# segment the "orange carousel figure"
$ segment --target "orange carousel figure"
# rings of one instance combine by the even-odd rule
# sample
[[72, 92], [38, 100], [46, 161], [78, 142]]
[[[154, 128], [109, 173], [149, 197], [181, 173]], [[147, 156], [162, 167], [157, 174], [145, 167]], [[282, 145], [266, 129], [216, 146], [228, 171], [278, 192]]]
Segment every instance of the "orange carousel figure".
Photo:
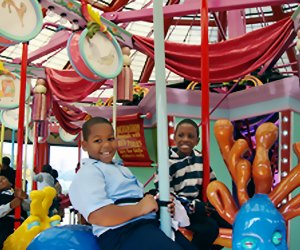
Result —
[[[300, 185], [300, 163], [272, 190], [272, 182], [273, 178], [271, 169], [271, 165], [268, 153], [271, 147], [277, 139], [278, 135], [278, 128], [272, 123], [265, 123], [259, 126], [256, 132], [256, 154], [252, 166], [250, 162], [244, 158], [245, 153], [249, 150], [246, 140], [242, 139], [235, 141], [233, 138], [233, 126], [229, 120], [220, 120], [215, 123], [214, 131], [219, 147], [225, 163], [237, 188], [238, 200], [237, 206], [228, 188], [221, 181], [214, 181], [210, 183], [207, 189], [208, 198], [221, 216], [227, 221], [233, 225], [232, 234], [232, 249], [254, 249], [283, 250], [288, 249], [286, 238], [286, 222], [300, 214], [300, 195], [297, 196], [283, 204], [283, 200], [296, 188]], [[230, 232], [226, 231], [223, 235], [220, 231], [219, 243], [223, 245], [230, 246]], [[255, 194], [251, 199], [247, 192], [247, 185], [252, 177], [255, 184]], [[300, 142], [294, 145], [294, 151], [298, 158], [300, 158]]]

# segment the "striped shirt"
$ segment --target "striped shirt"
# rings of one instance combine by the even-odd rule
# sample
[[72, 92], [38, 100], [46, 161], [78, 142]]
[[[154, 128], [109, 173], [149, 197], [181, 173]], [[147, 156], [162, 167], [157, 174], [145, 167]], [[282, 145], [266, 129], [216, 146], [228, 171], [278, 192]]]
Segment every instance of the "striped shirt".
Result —
[[[182, 157], [178, 154], [178, 148], [170, 148], [169, 153], [169, 160], [170, 166], [169, 170], [170, 186], [170, 191], [174, 193], [179, 196], [183, 196], [191, 200], [198, 199], [202, 200], [202, 194], [203, 172], [203, 160], [202, 156], [199, 151], [193, 150], [190, 156], [186, 156]], [[210, 167], [210, 181], [216, 180], [215, 174]]]

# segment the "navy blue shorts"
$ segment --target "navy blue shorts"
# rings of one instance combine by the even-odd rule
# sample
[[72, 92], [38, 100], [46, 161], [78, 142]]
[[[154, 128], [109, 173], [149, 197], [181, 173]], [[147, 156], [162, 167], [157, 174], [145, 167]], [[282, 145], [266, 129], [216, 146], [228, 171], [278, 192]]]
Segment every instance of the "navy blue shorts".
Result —
[[159, 228], [159, 224], [157, 220], [142, 219], [137, 221], [130, 223], [122, 227], [108, 231], [98, 237], [98, 241], [100, 246], [99, 250], [152, 250], [157, 249], [166, 250], [170, 249], [175, 250], [191, 249], [195, 249], [193, 245], [184, 238], [179, 237], [181, 242], [175, 242], [164, 234]]

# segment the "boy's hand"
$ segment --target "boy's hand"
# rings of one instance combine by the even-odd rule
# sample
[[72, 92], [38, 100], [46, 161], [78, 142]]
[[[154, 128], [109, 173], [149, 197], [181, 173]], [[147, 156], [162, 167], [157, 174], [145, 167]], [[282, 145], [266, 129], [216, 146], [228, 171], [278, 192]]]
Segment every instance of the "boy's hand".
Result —
[[171, 217], [173, 218], [175, 214], [175, 209], [174, 196], [172, 195], [170, 195], [170, 199], [168, 200], [172, 203], [168, 204], [168, 210], [170, 214]]
[[[171, 217], [173, 218], [175, 214], [175, 209], [174, 198], [175, 198], [173, 194], [170, 194], [169, 204], [167, 205], [168, 209], [168, 213], [169, 212]], [[159, 199], [159, 193], [157, 193], [154, 197], [154, 198], [157, 202]]]
[[28, 196], [22, 189], [16, 188], [15, 191], [15, 197], [17, 197], [21, 199], [27, 199], [28, 197]]
[[208, 217], [211, 213], [216, 212], [215, 208], [208, 202], [203, 202], [197, 199], [196, 198], [193, 202], [189, 204], [190, 213], [193, 214], [193, 213], [197, 213], [199, 215], [208, 215]]
[[10, 203], [10, 207], [11, 209], [15, 209], [16, 207], [20, 206], [21, 203], [21, 199], [17, 198], [14, 198]]
[[158, 211], [158, 206], [156, 200], [155, 201], [154, 196], [148, 194], [137, 204], [140, 208], [142, 216], [143, 215], [147, 214], [151, 212], [155, 212]]
[[205, 205], [205, 210], [207, 215], [211, 215], [209, 214], [216, 212], [216, 209], [208, 202], [206, 202]]
[[28, 196], [22, 189], [18, 188], [16, 188], [14, 194], [14, 196], [20, 199], [24, 199], [28, 198]]

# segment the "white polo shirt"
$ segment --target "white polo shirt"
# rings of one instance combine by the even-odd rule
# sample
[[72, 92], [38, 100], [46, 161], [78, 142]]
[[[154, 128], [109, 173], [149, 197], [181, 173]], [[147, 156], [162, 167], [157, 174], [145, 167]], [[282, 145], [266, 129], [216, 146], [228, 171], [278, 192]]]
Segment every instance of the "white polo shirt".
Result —
[[[117, 200], [123, 198], [143, 198], [143, 186], [131, 172], [129, 169], [117, 164], [108, 164], [92, 159], [84, 159], [81, 167], [75, 176], [69, 190], [69, 196], [73, 207], [77, 210], [87, 219], [90, 213], [102, 207], [112, 204]], [[97, 225], [93, 225], [93, 231], [94, 235], [98, 236], [110, 229], [114, 229], [140, 219], [155, 219], [155, 213], [149, 213], [151, 214], [136, 218], [116, 226], [110, 227], [106, 227]]]
[[54, 179], [51, 174], [44, 172], [40, 172], [40, 173], [34, 176], [33, 178], [36, 182], [37, 180], [37, 188], [38, 190], [42, 190], [45, 187], [49, 186], [54, 188]]

